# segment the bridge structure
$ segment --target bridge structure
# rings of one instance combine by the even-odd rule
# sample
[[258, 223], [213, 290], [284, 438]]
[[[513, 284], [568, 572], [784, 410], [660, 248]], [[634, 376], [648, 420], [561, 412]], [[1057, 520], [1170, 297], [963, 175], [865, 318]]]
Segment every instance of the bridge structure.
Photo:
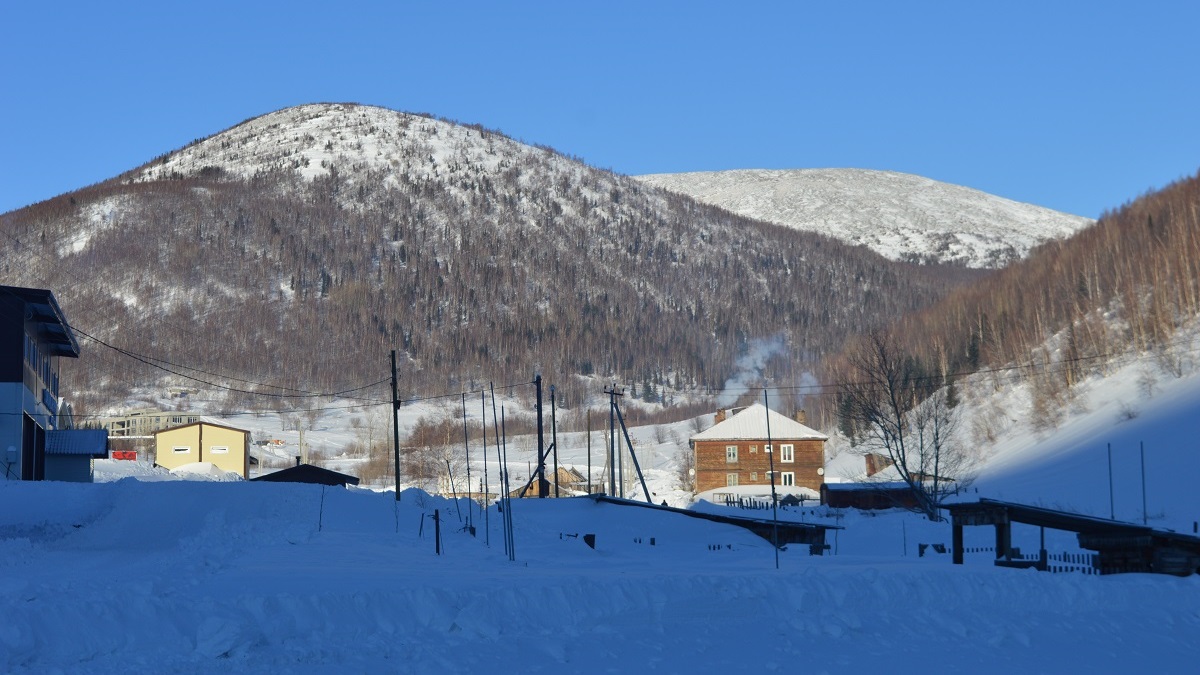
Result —
[[664, 512], [676, 513], [683, 516], [738, 526], [753, 532], [780, 548], [790, 544], [808, 545], [810, 555], [822, 555], [829, 547], [826, 543], [826, 531], [844, 529], [839, 526], [778, 520], [766, 518], [750, 518], [703, 512], [613, 497], [601, 494], [581, 497], [603, 503], [654, 509]]
[[[1097, 551], [1093, 565], [1100, 574], [1147, 572], [1186, 576], [1200, 571], [1200, 537], [1132, 523], [997, 500], [982, 499], [977, 502], [943, 504], [942, 508], [950, 512], [952, 520], [953, 564], [963, 564], [963, 526], [991, 526], [995, 528], [995, 565], [1011, 567], [1030, 567], [1045, 571], [1048, 567], [1044, 539], [1045, 528], [1076, 533], [1080, 548]], [[1017, 556], [1011, 544], [1011, 530], [1013, 522], [1042, 528], [1042, 546], [1036, 559]]]

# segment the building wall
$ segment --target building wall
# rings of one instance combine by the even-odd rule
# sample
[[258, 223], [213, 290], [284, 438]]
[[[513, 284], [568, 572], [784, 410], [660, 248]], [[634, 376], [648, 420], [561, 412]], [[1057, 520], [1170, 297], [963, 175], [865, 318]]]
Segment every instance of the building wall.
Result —
[[[0, 478], [16, 480], [21, 476], [22, 418], [21, 414], [0, 414]], [[7, 413], [19, 413], [22, 409], [25, 390], [23, 384], [18, 383], [0, 383], [0, 411]]]
[[47, 454], [45, 461], [45, 480], [80, 482], [94, 482], [94, 465], [92, 457], [84, 455], [53, 455]]
[[[237, 473], [244, 478], [248, 477], [248, 432], [206, 425], [197, 425], [203, 427], [203, 447], [204, 460], [212, 463], [222, 470]], [[216, 448], [222, 448], [225, 452], [218, 452]]]
[[173, 469], [186, 464], [205, 461], [223, 470], [236, 473], [246, 478], [248, 473], [248, 432], [201, 423], [160, 432], [156, 436], [156, 463], [168, 469]]
[[164, 431], [157, 434], [155, 439], [156, 449], [156, 456], [155, 463], [170, 470], [183, 465], [201, 461], [201, 450], [199, 445], [200, 433], [199, 424], [186, 427]]
[[162, 411], [149, 409], [132, 411], [124, 415], [100, 419], [100, 426], [109, 431], [111, 436], [148, 436], [158, 431], [170, 428], [200, 422], [198, 414], [175, 411]]
[[[55, 421], [42, 404], [22, 382], [2, 382], [0, 386], [0, 411], [7, 414], [0, 414], [0, 480], [9, 479], [19, 480], [22, 474], [23, 418], [22, 413], [29, 415], [43, 431], [55, 429]], [[15, 460], [10, 459], [8, 451], [10, 447], [15, 448]]]
[[[765, 451], [766, 439], [755, 441], [695, 441], [696, 493], [728, 486], [728, 474], [736, 474], [738, 486], [771, 484], [770, 472], [771, 456]], [[824, 482], [824, 440], [801, 440], [773, 439], [776, 487], [782, 485], [782, 473], [791, 473], [794, 477], [793, 485], [819, 491], [820, 487]], [[793, 462], [782, 462], [782, 449], [783, 445], [793, 445]], [[736, 462], [727, 462], [727, 449], [730, 445], [738, 448]]]

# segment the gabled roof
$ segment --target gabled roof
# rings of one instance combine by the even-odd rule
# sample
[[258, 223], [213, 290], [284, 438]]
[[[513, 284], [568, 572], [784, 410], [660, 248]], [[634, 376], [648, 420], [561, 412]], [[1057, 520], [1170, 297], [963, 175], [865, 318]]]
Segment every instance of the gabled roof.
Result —
[[[201, 421], [185, 424], [164, 429], [152, 432], [155, 437], [161, 434], [200, 425], [243, 433], [249, 436], [250, 431], [208, 421]], [[181, 416], [185, 416], [189, 413], [180, 413]]]
[[769, 417], [771, 440], [828, 440], [827, 436], [777, 412], [771, 411], [761, 404], [755, 403], [708, 429], [691, 437], [691, 441], [764, 440], [768, 438], [767, 423]]
[[358, 485], [359, 479], [353, 476], [309, 464], [301, 464], [268, 474], [252, 478], [251, 481], [308, 483], [335, 486]]

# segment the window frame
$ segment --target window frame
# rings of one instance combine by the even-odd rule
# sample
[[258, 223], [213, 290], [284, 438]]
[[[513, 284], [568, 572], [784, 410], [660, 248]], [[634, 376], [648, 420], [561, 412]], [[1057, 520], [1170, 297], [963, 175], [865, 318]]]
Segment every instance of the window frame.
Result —
[[725, 445], [726, 459], [726, 464], [736, 464], [738, 461], [738, 445]]
[[781, 451], [781, 455], [780, 459], [781, 463], [795, 463], [795, 450], [793, 444], [780, 444]]

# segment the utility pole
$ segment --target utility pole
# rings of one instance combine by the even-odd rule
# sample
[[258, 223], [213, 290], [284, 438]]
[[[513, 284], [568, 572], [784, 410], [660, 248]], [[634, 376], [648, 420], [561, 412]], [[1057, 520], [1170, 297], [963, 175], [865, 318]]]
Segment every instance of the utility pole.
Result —
[[773, 544], [775, 551], [775, 568], [779, 570], [778, 521], [776, 491], [775, 486], [774, 475], [775, 475], [773, 458], [774, 454], [770, 431], [770, 411], [768, 403], [768, 395], [767, 390], [764, 386], [763, 393], [766, 419], [767, 445], [769, 449], [771, 499], [773, 511]]
[[[609, 490], [608, 494], [611, 496], [618, 496], [616, 478], [618, 457], [616, 448], [617, 446], [615, 430], [616, 424], [616, 396], [623, 396], [623, 393], [618, 393], [615, 384], [611, 388], [607, 388], [603, 391], [610, 396], [610, 416], [609, 437], [608, 441], [609, 449], [608, 461], [609, 473]], [[621, 496], [623, 497], [623, 475], [622, 478], [622, 492]]]
[[393, 428], [393, 442], [395, 469], [395, 500], [400, 502], [399, 477], [400, 470], [399, 465], [399, 444], [398, 413], [399, 407], [397, 375], [396, 358], [396, 350], [391, 350], [391, 374], [392, 396]]
[[471, 505], [474, 501], [470, 499], [470, 494], [472, 485], [471, 480], [470, 460], [468, 436], [466, 400], [466, 394], [465, 390], [462, 395], [463, 430], [464, 442], [464, 449], [466, 465], [467, 479], [468, 513], [468, 530], [473, 537], [475, 534], [475, 529], [473, 523], [473, 509]]
[[1115, 504], [1112, 467], [1112, 456], [1111, 443], [1107, 443], [1108, 461], [1108, 470], [1110, 494], [1110, 519], [1115, 521]]
[[1146, 490], [1145, 464], [1144, 451], [1144, 441], [1139, 443], [1140, 451], [1142, 487], [1143, 505], [1143, 524], [1148, 525], [1147, 499]]
[[[614, 410], [622, 431], [633, 466], [642, 488], [648, 504], [653, 504], [650, 492], [645, 482], [644, 477], [637, 459], [627, 427], [619, 408], [614, 405]], [[624, 478], [622, 473], [622, 497], [624, 497]]]
[[546, 498], [548, 494], [548, 486], [545, 481], [544, 441], [543, 420], [542, 378], [540, 374], [536, 374], [533, 382], [536, 394], [536, 414], [538, 449], [539, 464], [536, 477], [538, 485], [537, 493], [539, 498]]
[[555, 498], [559, 498], [559, 486], [558, 482], [559, 474], [557, 446], [556, 419], [556, 388], [552, 384], [550, 388], [551, 408], [551, 421], [552, 431], [551, 446], [553, 453], [553, 461], [554, 471], [553, 475], [554, 481], [554, 493]]
[[486, 439], [487, 435], [486, 414], [486, 392], [481, 390], [481, 415], [483, 454], [484, 478], [481, 492], [483, 493], [482, 509], [485, 517], [485, 543], [490, 549], [490, 528], [489, 493], [490, 487], [488, 478], [487, 451]]

